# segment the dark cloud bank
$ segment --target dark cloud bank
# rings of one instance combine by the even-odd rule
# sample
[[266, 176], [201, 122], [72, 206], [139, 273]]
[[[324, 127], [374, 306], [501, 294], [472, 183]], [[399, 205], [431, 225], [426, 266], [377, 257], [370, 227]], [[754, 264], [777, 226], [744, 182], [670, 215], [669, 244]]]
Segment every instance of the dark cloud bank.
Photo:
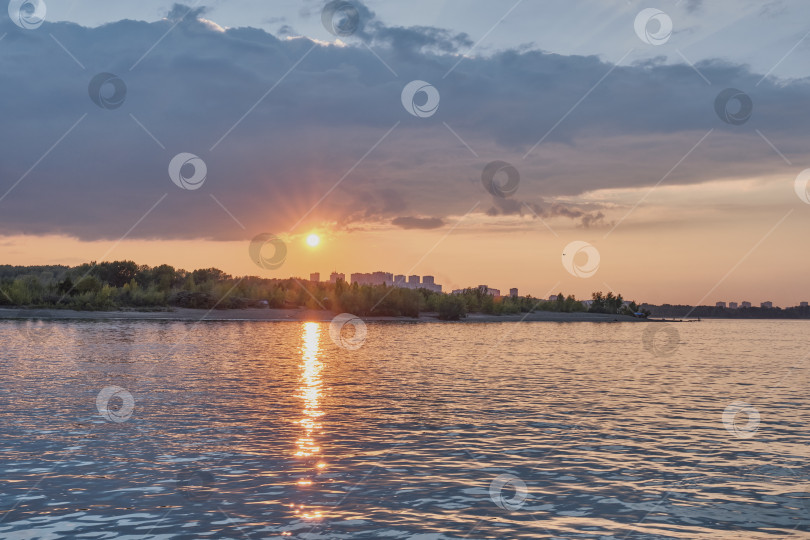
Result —
[[[541, 51], [504, 51], [483, 58], [467, 57], [448, 75], [448, 71], [473, 44], [469, 37], [430, 27], [406, 28], [383, 24], [361, 5], [365, 25], [341, 47], [304, 39], [281, 39], [251, 27], [222, 30], [202, 19], [205, 9], [175, 6], [165, 20], [149, 23], [126, 20], [96, 28], [49, 22], [27, 32], [12, 24], [4, 14], [0, 22], [0, 102], [3, 108], [0, 132], [0, 193], [22, 180], [0, 203], [2, 233], [63, 233], [86, 239], [119, 238], [167, 192], [168, 196], [129, 235], [134, 238], [248, 238], [257, 233], [288, 231], [327, 191], [344, 178], [307, 220], [332, 220], [343, 226], [375, 221], [413, 230], [446, 226], [448, 216], [463, 214], [481, 200], [480, 213], [563, 216], [589, 227], [604, 223], [600, 207], [573, 207], [554, 200], [595, 189], [654, 185], [711, 129], [715, 130], [666, 181], [670, 184], [765, 174], [788, 169], [755, 131], [760, 130], [789, 157], [807, 155], [807, 122], [796, 121], [810, 106], [810, 81], [764, 81], [744, 67], [713, 60], [696, 66], [712, 84], [708, 85], [691, 67], [650, 62], [617, 68], [523, 160], [524, 156], [612, 66], [596, 57], [563, 56]], [[512, 200], [492, 200], [479, 179], [485, 164], [499, 158], [520, 169], [521, 183]], [[750, 94], [755, 107], [750, 121], [740, 127], [722, 123], [714, 111], [715, 96], [729, 86]], [[168, 162], [181, 151], [198, 155], [208, 166], [203, 188], [184, 192], [169, 179]], [[406, 112], [399, 97], [403, 87], [416, 78], [436, 86], [441, 102], [435, 115], [421, 119]], [[113, 73], [127, 85], [122, 106], [108, 109], [97, 106], [88, 96], [88, 85], [96, 73]], [[216, 204], [212, 194], [248, 228], [245, 232]], [[364, 160], [360, 159], [391, 129], [390, 133]], [[478, 155], [465, 148], [448, 126]]]

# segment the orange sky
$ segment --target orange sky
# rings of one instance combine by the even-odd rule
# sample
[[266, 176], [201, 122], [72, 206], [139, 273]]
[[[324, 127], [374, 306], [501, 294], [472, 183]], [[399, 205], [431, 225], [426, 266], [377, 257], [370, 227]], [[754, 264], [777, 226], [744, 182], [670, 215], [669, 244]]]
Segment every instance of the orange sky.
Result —
[[[805, 245], [810, 223], [810, 206], [801, 202], [793, 191], [793, 178], [781, 177], [707, 183], [694, 186], [662, 186], [648, 194], [649, 188], [587, 193], [578, 202], [595, 199], [616, 203], [616, 211], [606, 221], [615, 223], [646, 193], [649, 197], [610, 233], [611, 226], [587, 229], [572, 227], [569, 220], [558, 218], [546, 221], [553, 233], [538, 220], [513, 216], [492, 217], [477, 213], [449, 218], [445, 226], [431, 230], [406, 230], [385, 226], [350, 232], [329, 230], [328, 226], [317, 226], [317, 214], [288, 238], [288, 257], [283, 267], [275, 271], [261, 270], [248, 258], [247, 242], [137, 240], [84, 242], [62, 236], [15, 236], [2, 239], [3, 261], [9, 264], [74, 264], [101, 259], [130, 259], [148, 265], [167, 263], [186, 269], [214, 266], [236, 275], [252, 274], [267, 277], [308, 276], [310, 272], [320, 272], [323, 280], [334, 270], [345, 273], [385, 270], [393, 273], [433, 275], [445, 290], [483, 284], [506, 291], [510, 286], [537, 297], [561, 291], [586, 298], [595, 290], [622, 292], [625, 298], [656, 303], [713, 304], [718, 301], [774, 301], [776, 305], [791, 306], [810, 299]], [[575, 277], [564, 269], [561, 256], [565, 245], [574, 240], [584, 240], [597, 248], [601, 260], [597, 272], [590, 278]], [[323, 237], [316, 249], [306, 245], [305, 236], [315, 230]]]

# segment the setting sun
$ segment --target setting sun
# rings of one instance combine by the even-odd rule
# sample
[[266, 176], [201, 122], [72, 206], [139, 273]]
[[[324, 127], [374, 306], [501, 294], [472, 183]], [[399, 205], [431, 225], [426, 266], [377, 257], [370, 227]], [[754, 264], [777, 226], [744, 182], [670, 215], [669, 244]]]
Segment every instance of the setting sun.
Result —
[[316, 234], [311, 234], [307, 237], [306, 242], [307, 244], [312, 247], [319, 245], [320, 241], [320, 237]]

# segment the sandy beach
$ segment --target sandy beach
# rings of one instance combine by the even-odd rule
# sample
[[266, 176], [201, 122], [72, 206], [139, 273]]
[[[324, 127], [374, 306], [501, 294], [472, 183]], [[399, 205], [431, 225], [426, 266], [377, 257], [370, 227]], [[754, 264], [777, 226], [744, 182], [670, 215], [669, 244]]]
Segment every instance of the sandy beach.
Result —
[[[164, 311], [84, 311], [49, 309], [15, 309], [1, 308], [0, 319], [35, 319], [110, 320], [131, 320], [208, 321], [305, 321], [330, 322], [336, 314], [330, 311], [297, 309], [237, 309], [211, 310], [178, 308]], [[460, 321], [440, 321], [436, 313], [422, 313], [419, 318], [374, 316], [362, 317], [366, 321], [431, 322], [536, 322], [645, 322], [647, 320], [619, 315], [584, 313], [535, 312], [527, 314], [503, 315], [471, 314]]]

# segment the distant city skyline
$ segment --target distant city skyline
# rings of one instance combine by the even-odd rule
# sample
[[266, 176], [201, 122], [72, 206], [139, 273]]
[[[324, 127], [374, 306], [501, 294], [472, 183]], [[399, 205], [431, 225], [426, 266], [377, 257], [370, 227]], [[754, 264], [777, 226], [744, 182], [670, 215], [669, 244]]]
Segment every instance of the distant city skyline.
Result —
[[[377, 270], [372, 272], [358, 272], [350, 273], [347, 281], [345, 273], [332, 271], [327, 282], [334, 283], [339, 279], [349, 284], [353, 283], [374, 285], [381, 284], [411, 288], [420, 288], [453, 294], [459, 293], [471, 289], [478, 289], [493, 296], [503, 296], [500, 289], [490, 287], [485, 284], [472, 285], [446, 290], [440, 285], [435, 283], [435, 276], [431, 275], [420, 276], [415, 274], [407, 275]], [[714, 306], [731, 309], [749, 308], [754, 306], [751, 301], [715, 301]], [[769, 300], [758, 302], [761, 308], [786, 307], [808, 307], [808, 301], [797, 301], [793, 304], [787, 304], [779, 305]], [[633, 300], [643, 303], [659, 305], [666, 304], [679, 304], [675, 302], [648, 302], [643, 300], [624, 298], [626, 304]], [[310, 281], [320, 282], [321, 272], [310, 272]], [[508, 296], [519, 296], [519, 288], [514, 287], [502, 290], [509, 290]], [[592, 299], [589, 293], [587, 298], [575, 295], [579, 301], [588, 302]], [[552, 294], [547, 297], [550, 302], [557, 299], [558, 294]], [[712, 303], [705, 303], [700, 305], [710, 306]], [[531, 295], [536, 298], [541, 298]]]

